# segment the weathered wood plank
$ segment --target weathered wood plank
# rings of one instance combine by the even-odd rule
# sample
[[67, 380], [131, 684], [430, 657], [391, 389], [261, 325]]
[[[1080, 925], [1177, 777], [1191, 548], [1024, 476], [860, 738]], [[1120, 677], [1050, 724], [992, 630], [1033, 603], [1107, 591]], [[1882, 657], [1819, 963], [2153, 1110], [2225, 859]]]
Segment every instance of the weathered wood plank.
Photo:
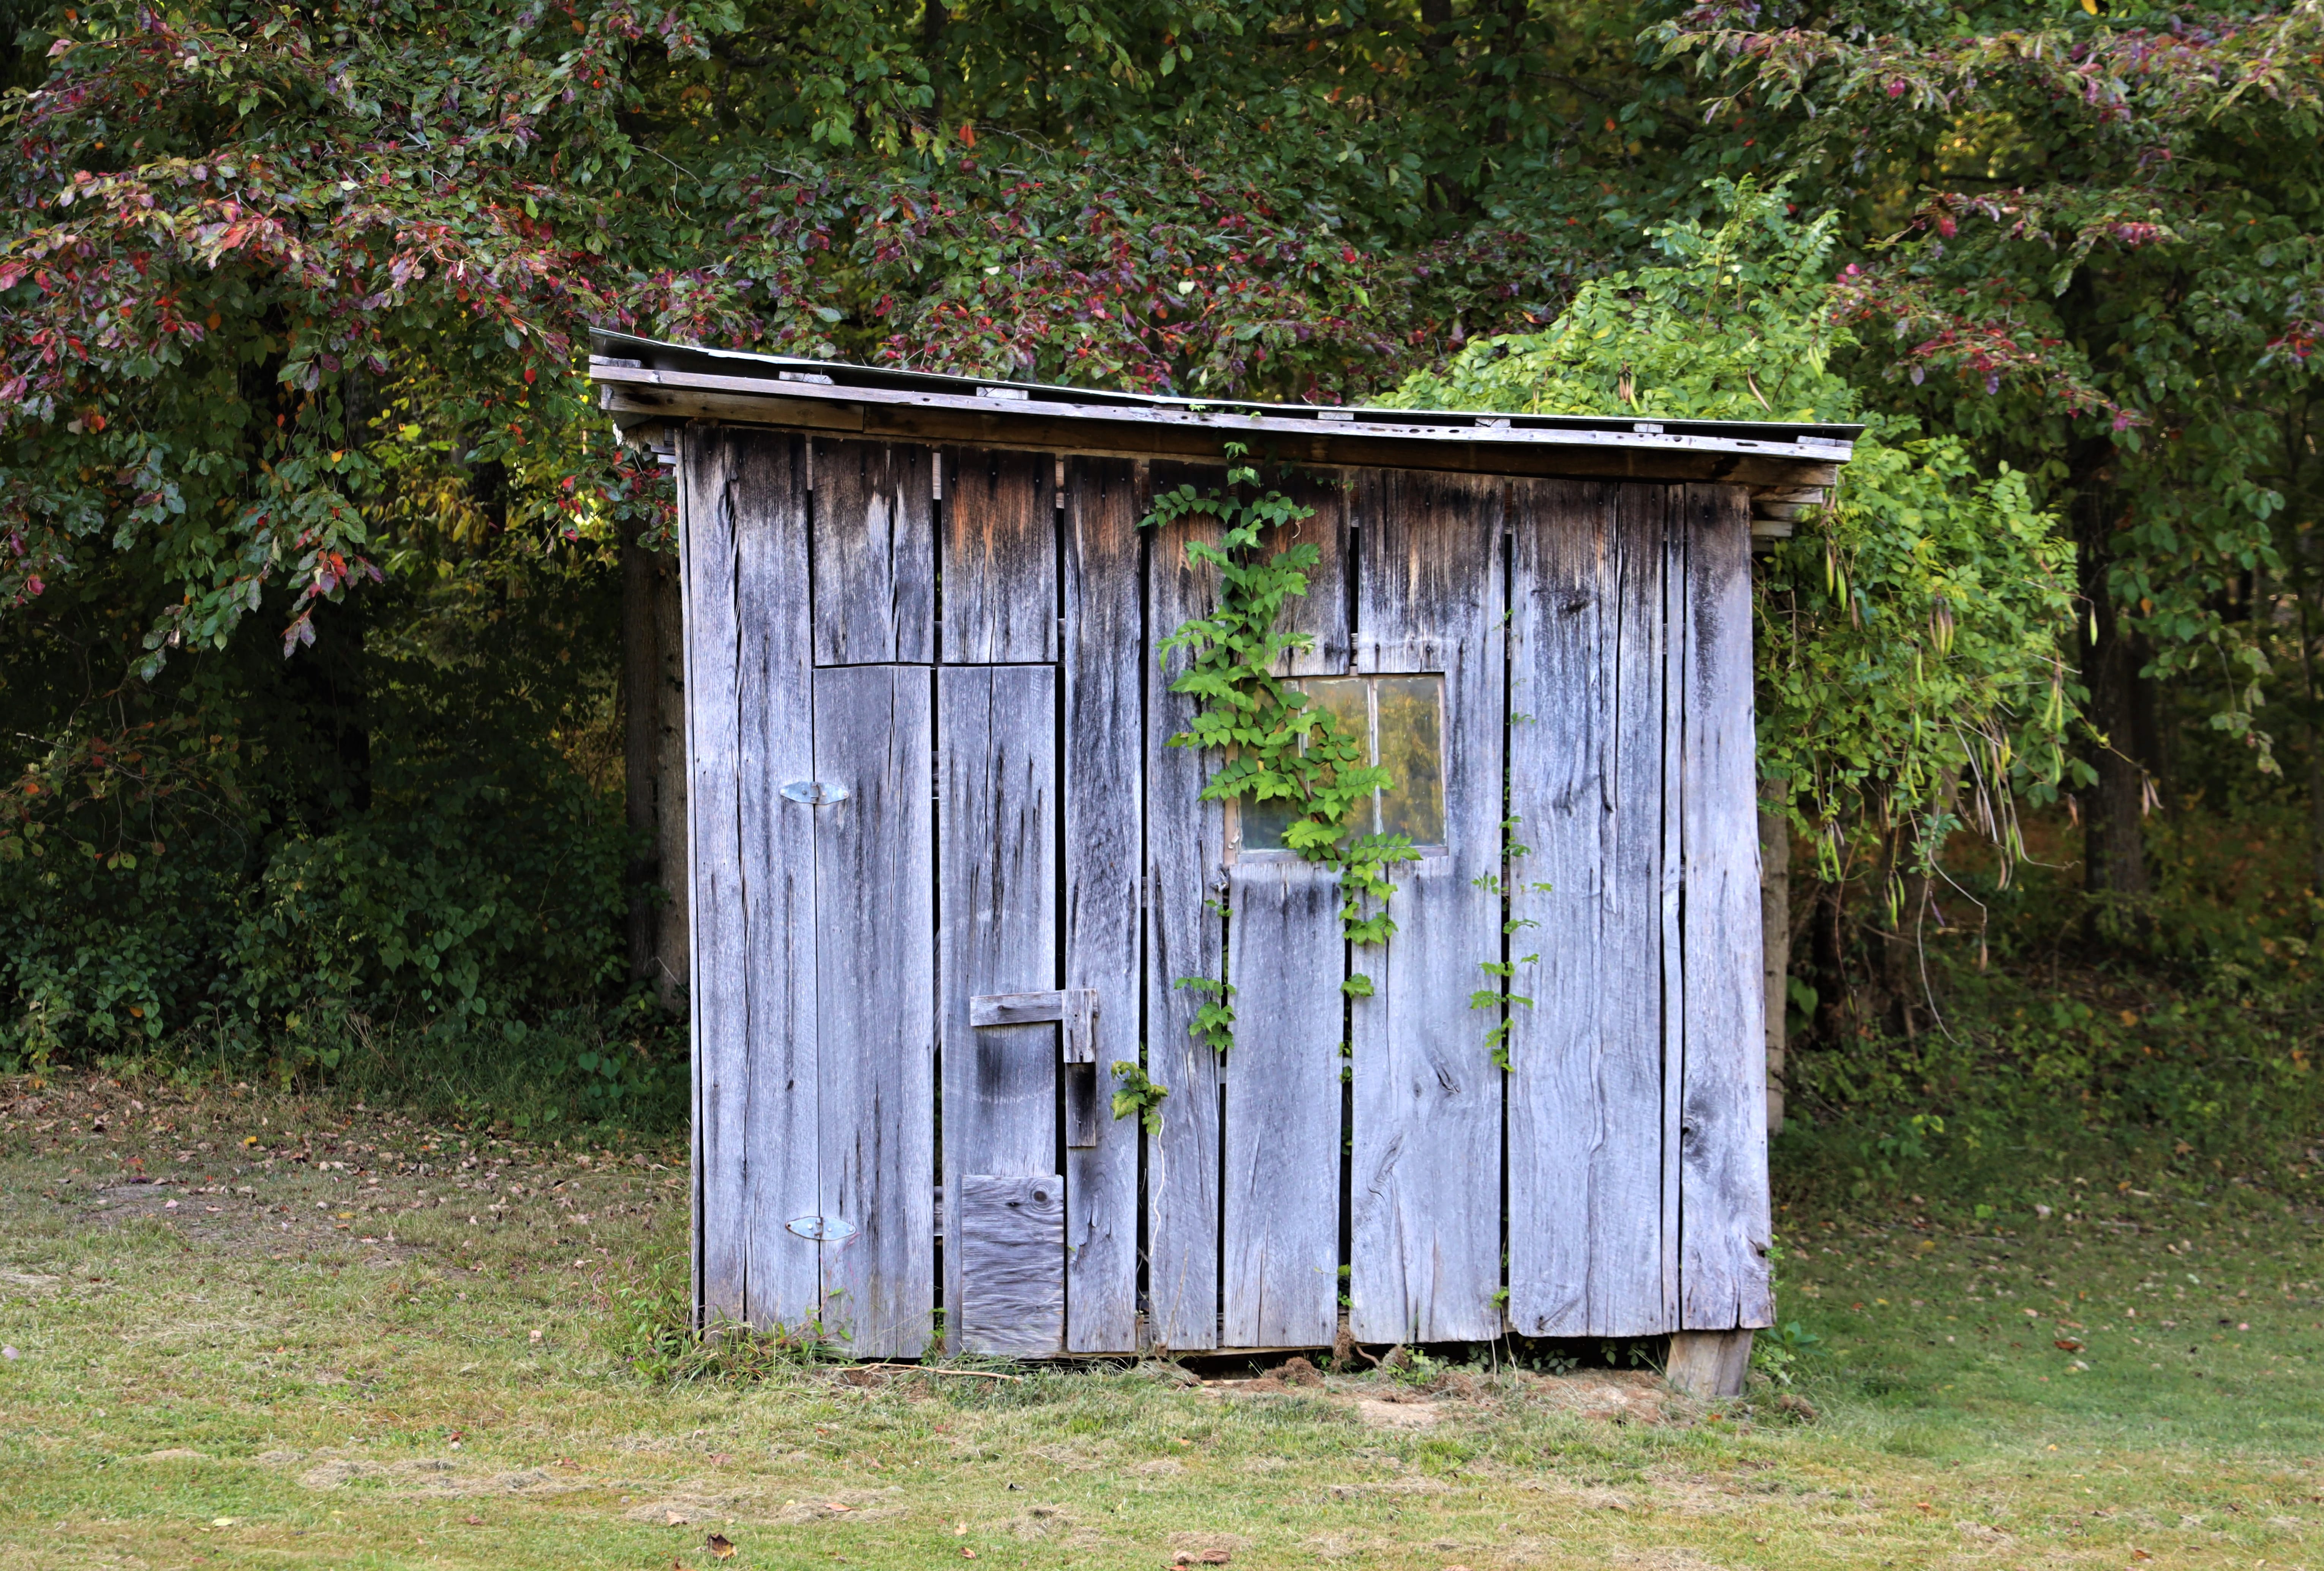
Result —
[[[1204, 999], [1175, 984], [1185, 977], [1222, 978], [1222, 924], [1212, 906], [1223, 884], [1224, 821], [1219, 805], [1200, 800], [1211, 765], [1193, 749], [1166, 746], [1168, 738], [1186, 729], [1194, 713], [1193, 701], [1167, 690], [1186, 667], [1183, 652], [1174, 651], [1167, 663], [1144, 657], [1147, 887], [1146, 1044], [1148, 1076], [1169, 1090], [1158, 1135], [1148, 1141], [1148, 1342], [1159, 1350], [1191, 1351], [1217, 1346], [1221, 1065], [1212, 1048], [1188, 1036], [1187, 1027]], [[1216, 574], [1186, 557], [1187, 541], [1217, 542], [1216, 526], [1194, 518], [1161, 528], [1148, 542], [1147, 647], [1214, 605]], [[1187, 482], [1206, 492], [1224, 483], [1221, 468], [1155, 464], [1149, 481], [1157, 492]]]
[[[973, 1028], [968, 1001], [976, 996], [1048, 989], [1056, 986], [1056, 673], [1047, 666], [945, 666], [937, 672], [941, 945], [942, 1140], [948, 1239], [959, 1239], [962, 1175], [1044, 1176], [1056, 1171], [1057, 1027], [1052, 1024]], [[946, 1249], [945, 1304], [964, 1304], [963, 1252]], [[954, 1316], [947, 1340], [957, 1350], [962, 1332]]]
[[1625, 492], [1625, 513], [1654, 520], [1641, 528], [1658, 528], [1662, 544], [1661, 833], [1659, 861], [1662, 896], [1660, 934], [1663, 1090], [1662, 1254], [1663, 1301], [1667, 1324], [1680, 1325], [1681, 1277], [1683, 1069], [1689, 1030], [1683, 998], [1683, 822], [1687, 649], [1691, 630], [1686, 611], [1687, 518], [1681, 492], [1674, 487], [1638, 487]]
[[1512, 869], [1511, 914], [1521, 922], [1511, 949], [1542, 957], [1514, 988], [1536, 1001], [1513, 1012], [1508, 1115], [1509, 1320], [1521, 1334], [1553, 1337], [1644, 1335], [1671, 1328], [1663, 1313], [1661, 1234], [1663, 1104], [1658, 969], [1661, 809], [1660, 535], [1618, 525], [1618, 487], [1541, 482], [1515, 487], [1510, 770], [1516, 839], [1531, 850]]
[[957, 448], [944, 453], [942, 659], [955, 664], [1054, 661], [1057, 657], [1058, 588], [1055, 459], [1046, 455]]
[[1308, 574], [1308, 593], [1286, 606], [1283, 620], [1285, 630], [1306, 634], [1314, 640], [1309, 649], [1287, 654], [1278, 668], [1286, 675], [1339, 675], [1349, 670], [1351, 649], [1346, 576], [1349, 568], [1348, 486], [1340, 477], [1304, 472], [1284, 481], [1280, 489], [1296, 503], [1314, 510], [1314, 516], [1291, 527], [1268, 531], [1264, 544], [1272, 552], [1301, 544], [1318, 547], [1318, 563]]
[[734, 527], [730, 499], [735, 460], [732, 438], [713, 427], [689, 427], [682, 441], [678, 480], [687, 670], [684, 688], [688, 759], [690, 987], [694, 1062], [696, 1310], [706, 1321], [746, 1319], [749, 1199], [745, 1162], [749, 1081], [748, 987], [737, 959], [742, 951], [743, 907], [740, 841], [740, 719]]
[[1274, 860], [1238, 864], [1231, 879], [1230, 975], [1237, 988], [1234, 1041], [1225, 1066], [1222, 1337], [1227, 1346], [1319, 1346], [1333, 1341], [1337, 1324], [1343, 964], [1338, 880], [1303, 862]]
[[935, 579], [936, 557], [932, 448], [924, 446], [817, 439], [814, 450], [814, 574], [815, 656], [818, 664], [927, 663], [935, 658]]
[[963, 1350], [982, 1354], [1036, 1357], [1052, 1355], [1062, 1346], [1065, 1328], [1064, 1224], [1064, 1180], [1056, 1174], [1032, 1176], [967, 1174], [961, 1178], [959, 1249], [964, 1282], [958, 1334]]
[[[969, 1001], [969, 1024], [1040, 1024], [1053, 1019], [1064, 1025], [1067, 1044], [1077, 1035], [1086, 1042], [1097, 1015], [1097, 991], [1093, 988], [1052, 988], [1045, 992], [1001, 992]], [[1065, 1051], [1065, 1061], [1074, 1065], [1089, 1063], [1088, 1055]]]
[[1501, 1076], [1483, 1039], [1491, 1022], [1469, 1007], [1471, 993], [1489, 979], [1479, 965], [1502, 952], [1499, 896], [1476, 881], [1500, 873], [1505, 708], [1502, 547], [1504, 484], [1500, 482], [1382, 471], [1359, 477], [1350, 516], [1360, 537], [1354, 641], [1360, 671], [1443, 673], [1446, 854], [1395, 868], [1400, 890], [1388, 905], [1398, 929], [1382, 951], [1357, 949], [1349, 964], [1374, 978], [1379, 996], [1355, 1002], [1351, 1328], [1360, 1341], [1486, 1339], [1499, 1331]]
[[1766, 1327], [1774, 1317], [1767, 1260], [1771, 1226], [1766, 1149], [1764, 1005], [1757, 974], [1760, 951], [1748, 501], [1738, 487], [1689, 486], [1682, 492], [1688, 525], [1684, 711], [1684, 879], [1683, 1006], [1687, 1022], [1682, 1116], [1682, 1324], [1688, 1330]]
[[810, 619], [807, 591], [808, 513], [800, 437], [736, 433], [728, 494], [735, 537], [734, 594], [737, 660], [738, 868], [742, 899], [739, 949], [704, 956], [703, 966], [740, 965], [747, 991], [745, 1024], [750, 1066], [746, 1149], [749, 1317], [759, 1327], [804, 1325], [821, 1312], [819, 1246], [787, 1229], [789, 1220], [816, 1213], [820, 1201], [814, 885], [815, 809], [782, 799], [780, 786], [813, 776]]
[[815, 674], [815, 778], [847, 786], [845, 799], [810, 810], [815, 826], [821, 1199], [816, 1214], [854, 1225], [853, 1236], [821, 1244], [825, 1330], [861, 1357], [915, 1356], [927, 1348], [933, 1328], [935, 958], [931, 672], [925, 666], [860, 666], [822, 669]]
[[1139, 475], [1127, 461], [1077, 459], [1068, 461], [1063, 521], [1065, 563], [1063, 648], [1065, 692], [1065, 986], [1086, 990], [1093, 1015], [1080, 1033], [1070, 1020], [1064, 1034], [1067, 1133], [1067, 1348], [1077, 1353], [1136, 1350], [1139, 1126], [1111, 1116], [1111, 1063], [1139, 1058], [1141, 904], [1139, 881], [1143, 831], [1142, 684], [1151, 661], [1141, 602]]

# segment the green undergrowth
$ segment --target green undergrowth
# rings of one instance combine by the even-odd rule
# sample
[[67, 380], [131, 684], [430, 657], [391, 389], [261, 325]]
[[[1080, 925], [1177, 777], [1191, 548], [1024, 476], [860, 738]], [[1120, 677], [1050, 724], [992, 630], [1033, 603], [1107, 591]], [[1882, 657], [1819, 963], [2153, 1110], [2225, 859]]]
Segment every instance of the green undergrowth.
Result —
[[[2080, 889], [2080, 838], [2068, 824], [2029, 823], [2033, 857], [2004, 885], [1972, 861], [1937, 898], [1913, 956], [1916, 1028], [1909, 1035], [1875, 1020], [1821, 1038], [1807, 1028], [1817, 1001], [1806, 957], [1795, 946], [1787, 1074], [1790, 1119], [1774, 1145], [1779, 1186], [1794, 1199], [1884, 1199], [1913, 1192], [1972, 1218], [1978, 1206], [2061, 1204], [2060, 1174], [2107, 1172], [2113, 1185], [2174, 1197], [2279, 1195], [2306, 1205], [2324, 1199], [2324, 1077], [2317, 1070], [2324, 1032], [2324, 903], [2309, 885], [2304, 828], [2283, 813], [2244, 807], [2230, 818], [2191, 809], [2149, 822], [2157, 893], [2135, 905], [2097, 906]], [[1858, 985], [1875, 973], [1870, 953], [1850, 953]]]

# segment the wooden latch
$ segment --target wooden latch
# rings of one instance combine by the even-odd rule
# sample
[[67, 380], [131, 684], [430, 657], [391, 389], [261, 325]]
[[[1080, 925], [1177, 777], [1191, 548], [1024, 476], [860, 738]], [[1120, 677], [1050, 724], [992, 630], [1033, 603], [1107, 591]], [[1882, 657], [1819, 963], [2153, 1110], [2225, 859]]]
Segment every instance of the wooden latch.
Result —
[[1063, 1024], [1063, 1061], [1068, 1064], [1093, 1064], [1096, 1061], [1093, 1024], [1098, 996], [1094, 988], [1069, 989], [973, 997], [970, 1000], [970, 1024], [973, 1028], [1056, 1022]]

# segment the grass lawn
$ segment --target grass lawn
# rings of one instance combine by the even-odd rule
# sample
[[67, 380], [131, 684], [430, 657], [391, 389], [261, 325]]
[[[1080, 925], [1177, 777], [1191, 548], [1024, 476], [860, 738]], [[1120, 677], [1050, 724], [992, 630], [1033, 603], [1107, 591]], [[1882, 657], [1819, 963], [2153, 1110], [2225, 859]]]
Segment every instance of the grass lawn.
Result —
[[0, 1082], [0, 1567], [425, 1566], [1167, 1566], [1179, 1561], [1250, 1566], [2129, 1566], [2324, 1565], [2324, 1217], [2233, 1184], [2167, 1198], [2061, 1173], [2052, 1212], [1951, 1226], [1910, 1209], [1784, 1216], [1783, 1314], [1822, 1339], [1790, 1388], [1816, 1411], [1665, 1398], [1643, 1374], [1512, 1373], [1505, 1355], [1463, 1369], [1331, 1376], [1320, 1385], [1198, 1380], [1176, 1367], [1019, 1370], [1019, 1379], [805, 1366], [752, 1382], [647, 1383], [618, 1354], [647, 1269], [680, 1249], [687, 1214], [682, 1150], [521, 1146], [316, 1101], [73, 1080]]

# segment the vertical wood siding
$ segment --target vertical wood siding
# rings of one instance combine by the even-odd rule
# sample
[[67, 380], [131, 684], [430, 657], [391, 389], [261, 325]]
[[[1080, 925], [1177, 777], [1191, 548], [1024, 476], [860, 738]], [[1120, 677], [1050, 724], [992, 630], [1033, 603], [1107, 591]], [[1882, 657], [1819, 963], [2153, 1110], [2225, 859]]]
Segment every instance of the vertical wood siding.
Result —
[[[975, 1028], [968, 1023], [971, 997], [1055, 989], [1057, 968], [1056, 673], [1047, 666], [944, 666], [936, 671], [939, 786], [944, 1168], [949, 1240], [961, 1238], [961, 1181], [964, 1176], [1056, 1177], [1056, 1094], [1060, 1032], [1055, 1023]], [[946, 1252], [945, 1303], [963, 1304], [962, 1249]], [[977, 1350], [955, 1319], [948, 1335], [955, 1349]], [[1047, 1263], [1063, 1290], [1063, 1247]]]
[[[1192, 701], [1167, 689], [1186, 666], [1183, 653], [1174, 651], [1167, 664], [1147, 657], [1144, 749], [1148, 809], [1146, 867], [1146, 1043], [1148, 1076], [1168, 1089], [1160, 1133], [1148, 1143], [1148, 1341], [1155, 1347], [1186, 1352], [1218, 1346], [1219, 1094], [1222, 1069], [1212, 1049], [1186, 1034], [1201, 998], [1174, 985], [1179, 977], [1222, 977], [1222, 923], [1213, 907], [1222, 885], [1224, 817], [1218, 804], [1200, 800], [1208, 766], [1191, 749], [1166, 746], [1194, 717]], [[1188, 560], [1185, 547], [1190, 538], [1216, 543], [1216, 525], [1197, 517], [1157, 529], [1149, 541], [1148, 624], [1157, 640], [1214, 603], [1215, 574]], [[1156, 493], [1186, 482], [1206, 492], [1223, 483], [1220, 470], [1157, 464], [1149, 481]]]
[[1337, 1326], [1343, 956], [1338, 880], [1298, 860], [1268, 860], [1238, 865], [1231, 878], [1231, 977], [1236, 986], [1234, 1042], [1225, 1065], [1222, 1345], [1239, 1346], [1307, 1346], [1331, 1343]]
[[[1328, 1344], [1341, 1318], [1342, 1215], [1351, 1218], [1349, 1327], [1364, 1342], [1647, 1334], [1769, 1321], [1747, 510], [1735, 489], [1370, 473], [1286, 485], [1314, 514], [1268, 544], [1315, 543], [1323, 557], [1291, 621], [1316, 639], [1284, 673], [1442, 675], [1446, 852], [1397, 868], [1389, 943], [1351, 954], [1340, 932], [1338, 884], [1297, 860], [1232, 857], [1221, 806], [1200, 800], [1213, 762], [1167, 743], [1193, 716], [1154, 642], [1213, 603], [1215, 584], [1185, 554], [1210, 521], [1139, 529], [1150, 490], [1222, 483], [1219, 468], [1073, 458], [1040, 455], [948, 451], [903, 445], [816, 440], [788, 436], [693, 427], [680, 455], [693, 871], [698, 1293], [706, 1315], [796, 1327], [814, 1317], [860, 1355], [911, 1356], [929, 1340], [939, 1235], [953, 1347], [1018, 1355], [1131, 1351], [1143, 1345], [1174, 1351]], [[1095, 1065], [1061, 1064], [1056, 1024], [972, 1027], [970, 998], [1065, 987], [1095, 996]], [[1137, 1058], [1168, 1092], [1156, 1138], [1110, 1115], [1114, 1061]], [[1174, 984], [1190, 974], [1233, 981], [1237, 1040], [1224, 1061], [1185, 1031], [1203, 997]], [[1485, 1039], [1499, 1013], [1470, 1006], [1503, 955], [1520, 960], [1505, 1077]], [[781, 796], [792, 781], [846, 788], [820, 805]], [[1343, 1000], [1350, 967], [1374, 977], [1375, 997]]]
[[1121, 460], [1075, 459], [1069, 462], [1064, 515], [1065, 848], [1065, 871], [1064, 987], [1096, 991], [1095, 1062], [1065, 1070], [1068, 1121], [1093, 1134], [1093, 1144], [1066, 1151], [1067, 1349], [1079, 1352], [1120, 1351], [1136, 1346], [1139, 1125], [1111, 1116], [1112, 1063], [1139, 1057], [1142, 816], [1141, 711], [1149, 644], [1143, 620], [1139, 498], [1134, 464]]
[[1541, 955], [1511, 986], [1536, 1003], [1513, 1010], [1509, 1102], [1509, 1318], [1524, 1335], [1636, 1336], [1665, 1325], [1661, 1250], [1664, 1129], [1660, 953], [1663, 725], [1660, 518], [1654, 508], [1622, 508], [1615, 485], [1543, 482], [1517, 487], [1513, 570], [1511, 792], [1515, 839], [1530, 850], [1511, 868], [1511, 916], [1530, 923], [1511, 934], [1513, 953]]
[[1057, 551], [1054, 456], [1038, 454], [962, 449], [943, 455], [945, 488], [942, 567], [943, 622], [942, 659], [952, 664], [1048, 662], [1057, 659]]
[[731, 442], [715, 428], [690, 427], [681, 447], [682, 583], [687, 653], [687, 704], [690, 868], [690, 992], [694, 1052], [697, 1302], [706, 1318], [740, 1322], [747, 1318], [746, 1227], [751, 1204], [744, 1158], [748, 1116], [748, 981], [739, 963], [743, 934], [740, 817], [738, 662], [740, 654], [732, 491], [735, 457]]
[[1443, 673], [1446, 854], [1396, 868], [1400, 891], [1388, 904], [1397, 929], [1383, 951], [1358, 951], [1350, 964], [1375, 978], [1378, 996], [1354, 1001], [1351, 1329], [1360, 1341], [1487, 1339], [1499, 1332], [1501, 1076], [1483, 1039], [1490, 1022], [1470, 1006], [1473, 992], [1489, 980], [1479, 963], [1501, 956], [1500, 900], [1477, 881], [1499, 873], [1504, 738], [1503, 482], [1472, 477], [1369, 471], [1358, 480], [1352, 509], [1359, 554], [1354, 639], [1359, 670]]
[[1774, 1320], [1767, 1257], [1770, 1236], [1766, 1141], [1764, 1001], [1757, 968], [1759, 900], [1750, 650], [1751, 621], [1748, 508], [1734, 488], [1688, 486], [1678, 493], [1687, 542], [1687, 651], [1683, 689], [1685, 964], [1683, 996], [1668, 1005], [1687, 1022], [1680, 1146], [1681, 1325], [1691, 1330], [1762, 1327]]
[[929, 1345], [934, 1309], [935, 954], [931, 730], [933, 676], [926, 667], [861, 666], [823, 669], [814, 675], [816, 779], [847, 784], [846, 799], [814, 811], [820, 1098], [818, 1140], [820, 1191], [815, 1214], [852, 1222], [854, 1235], [821, 1245], [825, 1330], [861, 1356], [918, 1355]]
[[935, 575], [936, 565], [932, 450], [927, 446], [820, 440], [814, 444], [813, 608], [816, 661], [822, 665], [927, 663], [935, 658]]

